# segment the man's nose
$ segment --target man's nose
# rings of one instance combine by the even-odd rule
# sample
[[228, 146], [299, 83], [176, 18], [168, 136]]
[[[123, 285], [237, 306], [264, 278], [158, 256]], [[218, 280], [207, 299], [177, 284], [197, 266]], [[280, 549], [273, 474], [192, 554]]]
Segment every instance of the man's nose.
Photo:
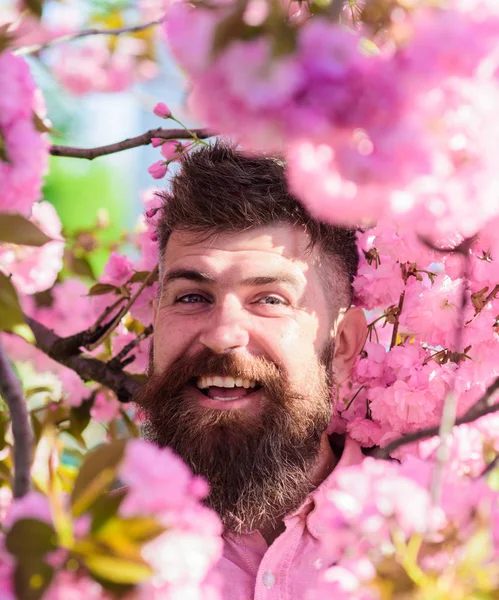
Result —
[[237, 299], [233, 298], [229, 298], [217, 307], [210, 315], [199, 339], [202, 344], [217, 354], [221, 354], [234, 349], [247, 347], [249, 340], [249, 335], [243, 309]]

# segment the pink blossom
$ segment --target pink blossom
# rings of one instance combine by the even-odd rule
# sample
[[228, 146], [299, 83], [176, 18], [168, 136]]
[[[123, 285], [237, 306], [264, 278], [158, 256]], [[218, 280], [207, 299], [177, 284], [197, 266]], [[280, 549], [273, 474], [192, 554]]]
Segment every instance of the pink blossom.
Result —
[[14, 499], [3, 522], [4, 527], [10, 528], [18, 519], [37, 519], [51, 524], [52, 520], [49, 503], [47, 497], [38, 492], [30, 492], [23, 497], [18, 499]]
[[171, 112], [170, 110], [165, 103], [161, 102], [160, 102], [155, 105], [153, 112], [156, 116], [167, 119], [171, 117]]
[[115, 396], [109, 393], [100, 392], [96, 394], [93, 405], [91, 409], [91, 415], [94, 420], [104, 422], [102, 423], [107, 423], [119, 417], [121, 406]]
[[0, 211], [9, 212], [17, 212], [29, 217], [33, 203], [39, 200], [43, 174], [47, 171], [48, 157], [48, 141], [45, 136], [36, 131], [33, 119], [33, 112], [36, 107], [36, 89], [28, 65], [24, 59], [4, 51], [0, 56], [0, 88], [2, 92], [0, 99], [0, 136], [7, 160], [0, 159]]
[[145, 80], [156, 76], [158, 70], [151, 61], [144, 57], [146, 46], [144, 40], [127, 36], [117, 39], [112, 52], [105, 39], [84, 40], [74, 45], [65, 45], [53, 50], [54, 62], [53, 70], [56, 77], [69, 91], [76, 95], [83, 95], [93, 91], [104, 92], [116, 92], [125, 90], [136, 81]]
[[182, 145], [175, 141], [171, 140], [164, 143], [161, 148], [161, 155], [168, 161], [176, 160], [179, 156], [179, 147], [182, 152]]
[[426, 389], [416, 389], [403, 381], [396, 381], [393, 385], [385, 389], [377, 388], [372, 389], [369, 394], [371, 399], [370, 409], [374, 419], [378, 422], [387, 422], [395, 431], [404, 432], [419, 427], [426, 426], [437, 421], [440, 415], [439, 409], [442, 407], [443, 397], [435, 397]]
[[358, 359], [355, 370], [355, 381], [363, 384], [369, 382], [372, 386], [372, 380], [382, 380], [385, 372], [385, 363], [388, 357], [385, 347], [381, 344], [370, 342], [367, 341], [363, 349], [363, 357]]
[[[185, 505], [186, 501], [197, 499], [190, 497], [192, 476], [188, 468], [181, 459], [168, 448], [159, 449], [153, 445], [142, 440], [131, 440], [128, 444], [123, 462], [120, 467], [120, 478], [124, 484], [129, 485], [131, 489], [121, 507], [122, 515], [145, 514], [169, 514]], [[170, 493], [165, 496], [164, 489], [169, 489]]]
[[109, 594], [105, 593], [101, 585], [89, 577], [81, 576], [65, 571], [59, 571], [54, 578], [50, 586], [43, 596], [47, 600], [103, 600], [110, 599]]
[[[403, 327], [408, 331], [415, 334], [418, 338], [434, 346], [441, 346], [453, 349], [455, 328], [457, 324], [458, 310], [460, 303], [462, 282], [458, 280], [453, 280], [443, 274], [437, 277], [434, 284], [430, 288], [422, 289], [415, 287], [411, 288], [410, 293], [406, 293], [403, 310], [400, 321]], [[469, 306], [465, 316], [467, 321], [473, 315]]]
[[34, 223], [53, 240], [40, 247], [9, 245], [0, 247], [0, 270], [7, 274], [12, 274], [12, 279], [18, 290], [25, 294], [31, 294], [48, 289], [53, 285], [59, 272], [63, 265], [64, 242], [61, 238], [62, 225], [55, 209], [49, 202], [44, 201], [33, 205], [30, 220]]
[[102, 277], [102, 281], [113, 285], [119, 287], [125, 284], [129, 280], [133, 273], [132, 265], [128, 258], [114, 251], [110, 255], [107, 263], [104, 268], [104, 276]]
[[400, 265], [385, 257], [382, 257], [382, 262], [376, 267], [374, 263], [370, 265], [364, 260], [362, 261], [355, 279], [353, 285], [357, 300], [360, 305], [368, 309], [372, 309], [376, 307], [386, 307], [398, 304], [401, 294], [404, 290], [405, 286], [402, 276]]
[[148, 168], [148, 172], [152, 175], [152, 177], [156, 179], [160, 179], [164, 177], [167, 171], [168, 167], [167, 163], [163, 160], [159, 160], [154, 163]]
[[[485, 18], [471, 19], [467, 8], [453, 3], [447, 11], [417, 10], [409, 18], [393, 24], [394, 45], [389, 42], [370, 55], [363, 51], [362, 32], [349, 32], [319, 17], [296, 22], [297, 43], [292, 53], [273, 55], [267, 37], [232, 41], [221, 53], [210, 53], [217, 24], [227, 15], [227, 10], [211, 11], [178, 5], [172, 9], [165, 29], [173, 52], [192, 78], [190, 105], [197, 116], [209, 126], [240, 139], [250, 147], [285, 148], [290, 186], [312, 214], [324, 220], [365, 226], [382, 217], [393, 218], [440, 243], [453, 237], [456, 230], [470, 237], [499, 215], [493, 152], [499, 133], [494, 113], [499, 95], [496, 78], [497, 58], [494, 52], [499, 23], [498, 11], [484, 9]], [[465, 58], [462, 54], [462, 39], [478, 40]], [[200, 45], [196, 48], [185, 39], [188, 28]], [[442, 46], [441, 39], [448, 39], [448, 45]]]
[[383, 436], [384, 432], [380, 425], [371, 420], [363, 418], [359, 418], [348, 422], [346, 429], [350, 437], [361, 444], [364, 447], [368, 447], [379, 446], [381, 440]]

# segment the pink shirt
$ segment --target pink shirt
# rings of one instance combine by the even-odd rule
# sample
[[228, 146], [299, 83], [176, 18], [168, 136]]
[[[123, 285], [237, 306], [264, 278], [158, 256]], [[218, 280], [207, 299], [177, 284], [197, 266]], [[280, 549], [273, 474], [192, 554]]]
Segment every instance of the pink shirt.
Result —
[[320, 545], [321, 526], [317, 521], [317, 509], [326, 499], [327, 492], [334, 486], [336, 469], [361, 463], [363, 457], [360, 446], [350, 438], [346, 438], [344, 450], [335, 470], [311, 493], [297, 510], [284, 519], [285, 530], [269, 547], [259, 531], [241, 535], [229, 533], [224, 534], [225, 547], [223, 556], [219, 563], [218, 568], [224, 582], [223, 600], [304, 600], [306, 592], [317, 580], [321, 568], [332, 565]]

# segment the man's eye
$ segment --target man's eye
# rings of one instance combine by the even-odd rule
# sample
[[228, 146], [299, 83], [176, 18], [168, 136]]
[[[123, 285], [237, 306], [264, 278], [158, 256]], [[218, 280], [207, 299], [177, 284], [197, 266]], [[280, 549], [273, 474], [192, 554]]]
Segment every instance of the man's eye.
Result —
[[286, 304], [286, 303], [283, 298], [276, 296], [266, 296], [261, 298], [256, 302], [261, 304], [276, 305], [282, 305]]
[[187, 294], [176, 299], [175, 303], [198, 303], [207, 302], [206, 298], [199, 294]]

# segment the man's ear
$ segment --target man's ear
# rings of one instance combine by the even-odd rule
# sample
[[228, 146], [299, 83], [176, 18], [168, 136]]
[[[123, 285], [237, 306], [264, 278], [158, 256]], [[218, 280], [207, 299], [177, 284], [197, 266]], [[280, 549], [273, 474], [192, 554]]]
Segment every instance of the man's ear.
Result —
[[338, 383], [343, 382], [349, 375], [357, 357], [361, 351], [365, 343], [367, 336], [367, 324], [364, 312], [360, 307], [352, 307], [347, 310], [341, 312], [336, 321], [332, 334], [335, 338], [335, 350], [333, 360], [333, 372]]

